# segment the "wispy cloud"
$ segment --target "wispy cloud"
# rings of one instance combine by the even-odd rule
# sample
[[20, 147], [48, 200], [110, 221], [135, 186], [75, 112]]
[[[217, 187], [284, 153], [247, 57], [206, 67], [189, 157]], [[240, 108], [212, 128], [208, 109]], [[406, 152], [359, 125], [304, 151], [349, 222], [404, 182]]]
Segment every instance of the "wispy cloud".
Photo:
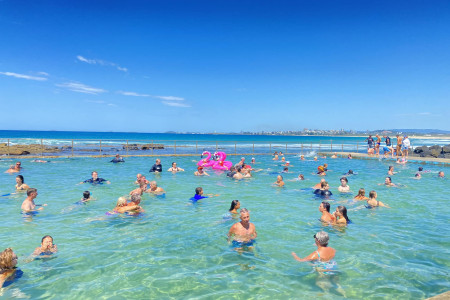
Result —
[[9, 76], [17, 78], [25, 79], [30, 80], [41, 81], [45, 81], [48, 79], [44, 77], [31, 76], [22, 74], [21, 74], [10, 72], [0, 72], [0, 74], [7, 76]]
[[171, 102], [167, 101], [163, 101], [161, 102], [165, 105], [176, 107], [192, 107], [189, 105], [184, 103], [178, 102]]
[[106, 90], [99, 88], [94, 88], [78, 82], [67, 82], [60, 84], [56, 84], [56, 86], [68, 89], [69, 90], [76, 92], [91, 94], [96, 94], [108, 92]]
[[150, 95], [145, 94], [141, 94], [134, 92], [119, 91], [116, 93], [127, 96], [144, 97], [150, 97]]
[[50, 75], [46, 72], [39, 72], [36, 74], [44, 76], [48, 76]]
[[184, 101], [185, 99], [180, 97], [170, 96], [152, 96], [152, 97], [168, 101]]
[[103, 66], [107, 66], [114, 67], [118, 70], [120, 71], [127, 72], [128, 70], [127, 68], [119, 66], [119, 65], [115, 63], [102, 60], [98, 59], [89, 59], [84, 57], [80, 55], [79, 55], [76, 57], [79, 61], [84, 62], [90, 64], [97, 64]]

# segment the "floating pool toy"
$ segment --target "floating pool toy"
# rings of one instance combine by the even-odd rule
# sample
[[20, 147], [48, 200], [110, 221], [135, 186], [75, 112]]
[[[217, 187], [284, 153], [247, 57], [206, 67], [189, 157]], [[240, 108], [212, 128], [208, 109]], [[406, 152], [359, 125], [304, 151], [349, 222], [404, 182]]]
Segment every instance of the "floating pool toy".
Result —
[[213, 169], [222, 170], [230, 170], [231, 166], [233, 165], [232, 162], [228, 161], [225, 161], [226, 157], [226, 154], [223, 152], [217, 152], [213, 155], [218, 155], [219, 157], [218, 161], [212, 166]]
[[211, 167], [217, 162], [210, 160], [211, 156], [211, 153], [207, 151], [204, 151], [202, 154], [202, 156], [207, 154], [207, 157], [203, 159], [200, 160], [197, 164], [198, 166], [205, 167]]

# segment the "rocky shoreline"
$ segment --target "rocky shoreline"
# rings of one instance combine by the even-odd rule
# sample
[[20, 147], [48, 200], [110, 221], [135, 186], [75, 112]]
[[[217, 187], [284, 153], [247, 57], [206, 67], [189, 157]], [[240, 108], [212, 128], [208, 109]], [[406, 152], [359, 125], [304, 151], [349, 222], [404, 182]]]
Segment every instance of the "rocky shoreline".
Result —
[[450, 143], [449, 145], [443, 146], [436, 145], [428, 147], [428, 146], [415, 147], [414, 151], [411, 151], [411, 156], [425, 157], [444, 158], [450, 158]]

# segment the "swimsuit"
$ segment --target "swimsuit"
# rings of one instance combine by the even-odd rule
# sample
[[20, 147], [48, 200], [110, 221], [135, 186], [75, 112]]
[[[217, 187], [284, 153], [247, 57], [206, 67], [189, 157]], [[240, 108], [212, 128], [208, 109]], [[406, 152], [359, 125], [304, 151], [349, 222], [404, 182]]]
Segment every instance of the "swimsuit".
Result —
[[208, 198], [208, 196], [203, 196], [196, 194], [195, 196], [190, 198], [191, 201], [195, 202], [201, 199]]
[[232, 245], [234, 248], [243, 247], [252, 247], [255, 241], [256, 240], [252, 239], [246, 242], [243, 242], [234, 240], [232, 241]]
[[149, 171], [150, 172], [156, 172], [154, 171], [162, 172], [162, 166], [161, 164], [157, 165], [155, 163]]
[[318, 259], [315, 264], [317, 269], [318, 269], [323, 272], [323, 274], [327, 275], [331, 275], [336, 274], [337, 268], [337, 264], [333, 259], [328, 261], [321, 261], [320, 259], [320, 255], [318, 251], [316, 251], [317, 255], [318, 255]]
[[369, 204], [365, 205], [366, 208], [371, 209], [377, 207], [379, 207], [379, 202], [377, 199], [377, 205], [375, 206], [373, 206]]
[[101, 184], [106, 181], [108, 181], [102, 178], [97, 178], [95, 181], [92, 177], [91, 179], [85, 180], [83, 183]]

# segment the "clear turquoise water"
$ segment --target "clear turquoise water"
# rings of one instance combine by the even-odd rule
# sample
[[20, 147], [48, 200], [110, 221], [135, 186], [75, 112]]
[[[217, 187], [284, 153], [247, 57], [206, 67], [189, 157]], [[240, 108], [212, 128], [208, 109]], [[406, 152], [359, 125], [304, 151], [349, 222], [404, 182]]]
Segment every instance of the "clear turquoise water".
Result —
[[[138, 298], [178, 299], [183, 298], [222, 299], [277, 298], [311, 298], [338, 299], [343, 297], [373, 299], [385, 298], [421, 299], [449, 290], [450, 242], [448, 232], [448, 178], [438, 179], [436, 172], [442, 169], [448, 173], [447, 167], [411, 163], [405, 166], [395, 165], [394, 183], [405, 185], [399, 189], [380, 186], [392, 161], [328, 159], [317, 162], [299, 160], [293, 156], [286, 157], [293, 165], [291, 174], [285, 174], [286, 188], [275, 188], [271, 184], [282, 167], [269, 156], [257, 156], [257, 167], [265, 169], [247, 180], [233, 181], [221, 173], [210, 172], [210, 177], [193, 177], [198, 157], [163, 157], [163, 166], [166, 170], [173, 160], [187, 171], [182, 173], [154, 175], [147, 172], [155, 159], [139, 157], [128, 158], [125, 164], [112, 165], [108, 159], [81, 158], [56, 160], [48, 164], [33, 163], [29, 160], [23, 160], [25, 182], [39, 191], [36, 203], [48, 203], [46, 209], [32, 218], [24, 218], [19, 209], [25, 194], [0, 197], [2, 210], [0, 226], [1, 248], [12, 247], [20, 257], [19, 265], [24, 276], [0, 292], [0, 297], [9, 298], [22, 297], [53, 299]], [[334, 194], [330, 202], [333, 210], [339, 205], [346, 205], [353, 223], [344, 229], [323, 226], [318, 220], [320, 200], [313, 198], [311, 192], [302, 190], [318, 182], [319, 178], [313, 174], [319, 163], [328, 162], [330, 171], [326, 177]], [[238, 254], [227, 245], [226, 234], [235, 220], [224, 219], [232, 199], [239, 199], [243, 207], [248, 208], [258, 233], [255, 252]], [[123, 216], [105, 217], [105, 212], [112, 210], [118, 197], [131, 192], [137, 172], [156, 180], [167, 192], [165, 199], [145, 194], [142, 204], [147, 213], [139, 217]], [[294, 250], [301, 258], [315, 250], [313, 235], [322, 229], [330, 233], [330, 246], [336, 249], [340, 273], [334, 277], [319, 276], [310, 264], [296, 262], [291, 255]], [[52, 235], [59, 249], [58, 257], [49, 261], [37, 260], [29, 262], [25, 259], [39, 246], [41, 237], [48, 234]], [[393, 207], [369, 210], [351, 200], [360, 187], [378, 192], [379, 199]], [[347, 195], [337, 193], [340, 175], [353, 169], [359, 175], [348, 177], [353, 194]], [[102, 177], [112, 181], [111, 185], [75, 185], [82, 180], [89, 178], [91, 170], [97, 170]], [[221, 196], [202, 200], [194, 205], [188, 201], [197, 186], [202, 186], [206, 193], [217, 193]], [[1, 173], [0, 194], [10, 193], [14, 189], [15, 175]], [[87, 188], [97, 200], [84, 205], [73, 205]], [[412, 179], [419, 165], [430, 171], [420, 180]], [[306, 182], [288, 181], [300, 173], [305, 174]], [[5, 171], [12, 162], [1, 160], [0, 169]]]

